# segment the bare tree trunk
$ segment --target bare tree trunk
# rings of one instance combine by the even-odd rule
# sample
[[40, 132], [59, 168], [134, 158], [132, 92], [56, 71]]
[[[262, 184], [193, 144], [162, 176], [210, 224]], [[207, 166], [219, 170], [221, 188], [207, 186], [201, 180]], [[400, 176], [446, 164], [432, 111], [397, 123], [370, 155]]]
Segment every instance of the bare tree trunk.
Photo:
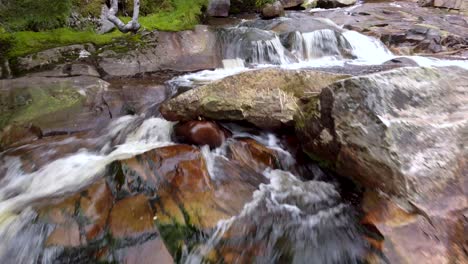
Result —
[[120, 31], [125, 33], [128, 32], [136, 32], [140, 29], [140, 25], [138, 22], [140, 4], [140, 0], [134, 0], [133, 16], [131, 21], [126, 24], [121, 21], [116, 15], [118, 11], [118, 0], [111, 0], [111, 7], [109, 11], [108, 18], [108, 20], [112, 22]]
[[[3, 67], [1, 67], [0, 68], [0, 77], [2, 77], [6, 79], [8, 79], [12, 78], [11, 70], [10, 68], [8, 59], [4, 58], [3, 61]], [[2, 72], [2, 68], [3, 68], [3, 74]]]

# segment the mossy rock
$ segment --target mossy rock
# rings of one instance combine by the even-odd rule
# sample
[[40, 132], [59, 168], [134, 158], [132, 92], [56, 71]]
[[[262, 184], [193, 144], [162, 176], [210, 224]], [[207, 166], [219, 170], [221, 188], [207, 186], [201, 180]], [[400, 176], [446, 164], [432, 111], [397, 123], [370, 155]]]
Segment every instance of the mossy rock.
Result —
[[7, 93], [1, 92], [0, 95], [0, 108], [2, 112], [0, 119], [0, 128], [12, 123], [25, 123], [37, 120], [48, 115], [59, 111], [70, 110], [79, 105], [83, 102], [84, 97], [73, 88], [66, 86], [51, 86], [42, 89], [32, 88], [16, 89]]

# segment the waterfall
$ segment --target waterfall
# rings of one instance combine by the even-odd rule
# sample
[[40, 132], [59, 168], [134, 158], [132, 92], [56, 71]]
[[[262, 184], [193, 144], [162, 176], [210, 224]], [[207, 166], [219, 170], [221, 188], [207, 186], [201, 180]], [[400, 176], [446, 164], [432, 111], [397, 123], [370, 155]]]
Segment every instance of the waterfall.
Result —
[[352, 54], [359, 60], [367, 64], [380, 64], [391, 59], [395, 57], [380, 40], [364, 35], [355, 31], [350, 30], [343, 32], [343, 37], [348, 41], [350, 45], [352, 50]]
[[346, 40], [333, 30], [327, 29], [305, 33], [295, 32], [294, 31], [292, 48], [291, 52], [296, 56], [298, 60], [303, 61], [329, 56], [342, 57], [341, 47], [346, 43]]
[[277, 64], [275, 65], [285, 64], [291, 62], [286, 50], [282, 44], [278, 36], [272, 32], [255, 28], [239, 27], [235, 27], [220, 31], [221, 47], [224, 60], [225, 59], [241, 59], [250, 64]]

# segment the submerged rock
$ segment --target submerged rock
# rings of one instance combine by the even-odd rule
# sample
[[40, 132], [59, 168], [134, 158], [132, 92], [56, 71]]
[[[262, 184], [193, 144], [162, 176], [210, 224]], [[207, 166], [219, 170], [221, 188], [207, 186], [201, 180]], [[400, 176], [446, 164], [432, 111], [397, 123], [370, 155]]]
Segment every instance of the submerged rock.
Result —
[[16, 79], [0, 80], [0, 84], [2, 88], [0, 91], [0, 107], [2, 114], [0, 121], [0, 128], [13, 124], [23, 125], [31, 123], [40, 129], [44, 135], [50, 134], [76, 132], [94, 128], [101, 122], [110, 121], [109, 111], [102, 97], [103, 93], [110, 84], [96, 77], [88, 76], [78, 76], [66, 78], [24, 77]]
[[350, 78], [337, 82], [322, 90], [320, 95], [310, 98], [303, 108], [302, 114], [297, 117], [296, 127], [299, 134], [303, 136], [305, 150], [323, 165], [332, 167], [340, 174], [350, 176], [367, 187], [379, 189], [387, 193], [406, 198], [415, 202], [435, 198], [446, 185], [458, 183], [463, 176], [464, 163], [463, 134], [468, 125], [466, 106], [468, 102], [466, 94], [468, 81], [468, 72], [459, 67], [433, 69], [425, 68], [401, 68], [390, 71]]
[[184, 93], [168, 101], [161, 106], [161, 113], [167, 119], [173, 121], [185, 121], [196, 120], [200, 116], [215, 120], [245, 121], [265, 129], [277, 129], [283, 126], [293, 126], [294, 115], [299, 111], [299, 99], [308, 94], [318, 93], [324, 87], [337, 80], [347, 77], [346, 75], [304, 70], [263, 69], [238, 74]]

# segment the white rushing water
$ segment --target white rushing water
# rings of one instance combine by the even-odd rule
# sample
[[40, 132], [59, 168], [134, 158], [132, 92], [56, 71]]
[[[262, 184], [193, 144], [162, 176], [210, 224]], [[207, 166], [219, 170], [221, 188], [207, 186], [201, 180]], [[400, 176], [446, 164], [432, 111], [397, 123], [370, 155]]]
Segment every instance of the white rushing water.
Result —
[[[92, 183], [105, 169], [111, 162], [129, 158], [155, 148], [173, 144], [171, 138], [173, 123], [160, 118], [150, 118], [145, 120], [137, 127], [133, 131], [129, 131], [123, 144], [112, 147], [107, 145], [97, 152], [91, 152], [85, 149], [52, 162], [32, 173], [21, 172], [19, 158], [7, 158], [6, 164], [7, 168], [5, 177], [0, 182], [0, 262], [7, 259], [11, 261], [16, 258], [20, 263], [35, 263], [32, 252], [28, 254], [20, 252], [12, 257], [8, 248], [15, 244], [14, 239], [20, 239], [16, 235], [23, 226], [31, 221], [31, 211], [27, 207], [44, 198], [62, 197], [68, 193], [72, 193]], [[134, 117], [126, 116], [120, 118], [109, 125], [108, 132], [114, 135], [128, 127], [132, 127], [133, 123], [140, 121], [141, 117]], [[25, 240], [29, 238], [29, 233], [25, 235]], [[22, 262], [19, 258], [25, 258], [26, 262]], [[113, 148], [108, 154], [109, 148]], [[108, 134], [101, 137], [108, 137]]]
[[[221, 37], [223, 43], [222, 47], [224, 59], [244, 61], [244, 63], [236, 63], [234, 67], [226, 67], [222, 69], [208, 70], [176, 77], [169, 82], [176, 87], [191, 87], [204, 84], [246, 71], [266, 67], [279, 67], [287, 69], [323, 68], [330, 67], [342, 67], [346, 65], [378, 65], [396, 58], [402, 57], [407, 58], [424, 67], [435, 67], [456, 66], [468, 69], [468, 60], [447, 60], [418, 56], [396, 56], [378, 39], [350, 30], [343, 30], [337, 31], [329, 29], [323, 29], [305, 33], [297, 32], [292, 32], [286, 40], [280, 39], [279, 35], [271, 31], [242, 26], [226, 29], [222, 32]], [[333, 28], [340, 28], [335, 24]], [[285, 47], [285, 41], [289, 43]]]
[[[283, 261], [286, 254], [289, 263], [308, 263], [312, 258], [317, 263], [358, 263], [366, 253], [368, 245], [360, 239], [357, 222], [353, 222], [353, 216], [349, 206], [340, 201], [340, 195], [332, 184], [319, 181], [302, 181], [287, 171], [279, 170], [266, 170], [263, 174], [270, 182], [266, 184], [261, 184], [258, 190], [254, 192], [252, 201], [246, 204], [239, 215], [218, 222], [217, 227], [205, 243], [188, 252], [181, 258], [185, 264], [197, 264], [204, 263], [204, 258], [214, 250], [220, 250], [234, 246], [242, 249], [246, 252], [235, 256], [234, 261], [245, 261], [243, 254], [248, 254], [249, 250], [262, 244], [262, 256], [254, 256], [255, 263], [277, 263]], [[225, 234], [235, 231], [235, 239], [226, 238]], [[262, 223], [254, 227], [255, 232], [250, 231], [253, 223]], [[284, 243], [289, 246], [284, 249]], [[239, 242], [238, 237], [243, 237]]]

